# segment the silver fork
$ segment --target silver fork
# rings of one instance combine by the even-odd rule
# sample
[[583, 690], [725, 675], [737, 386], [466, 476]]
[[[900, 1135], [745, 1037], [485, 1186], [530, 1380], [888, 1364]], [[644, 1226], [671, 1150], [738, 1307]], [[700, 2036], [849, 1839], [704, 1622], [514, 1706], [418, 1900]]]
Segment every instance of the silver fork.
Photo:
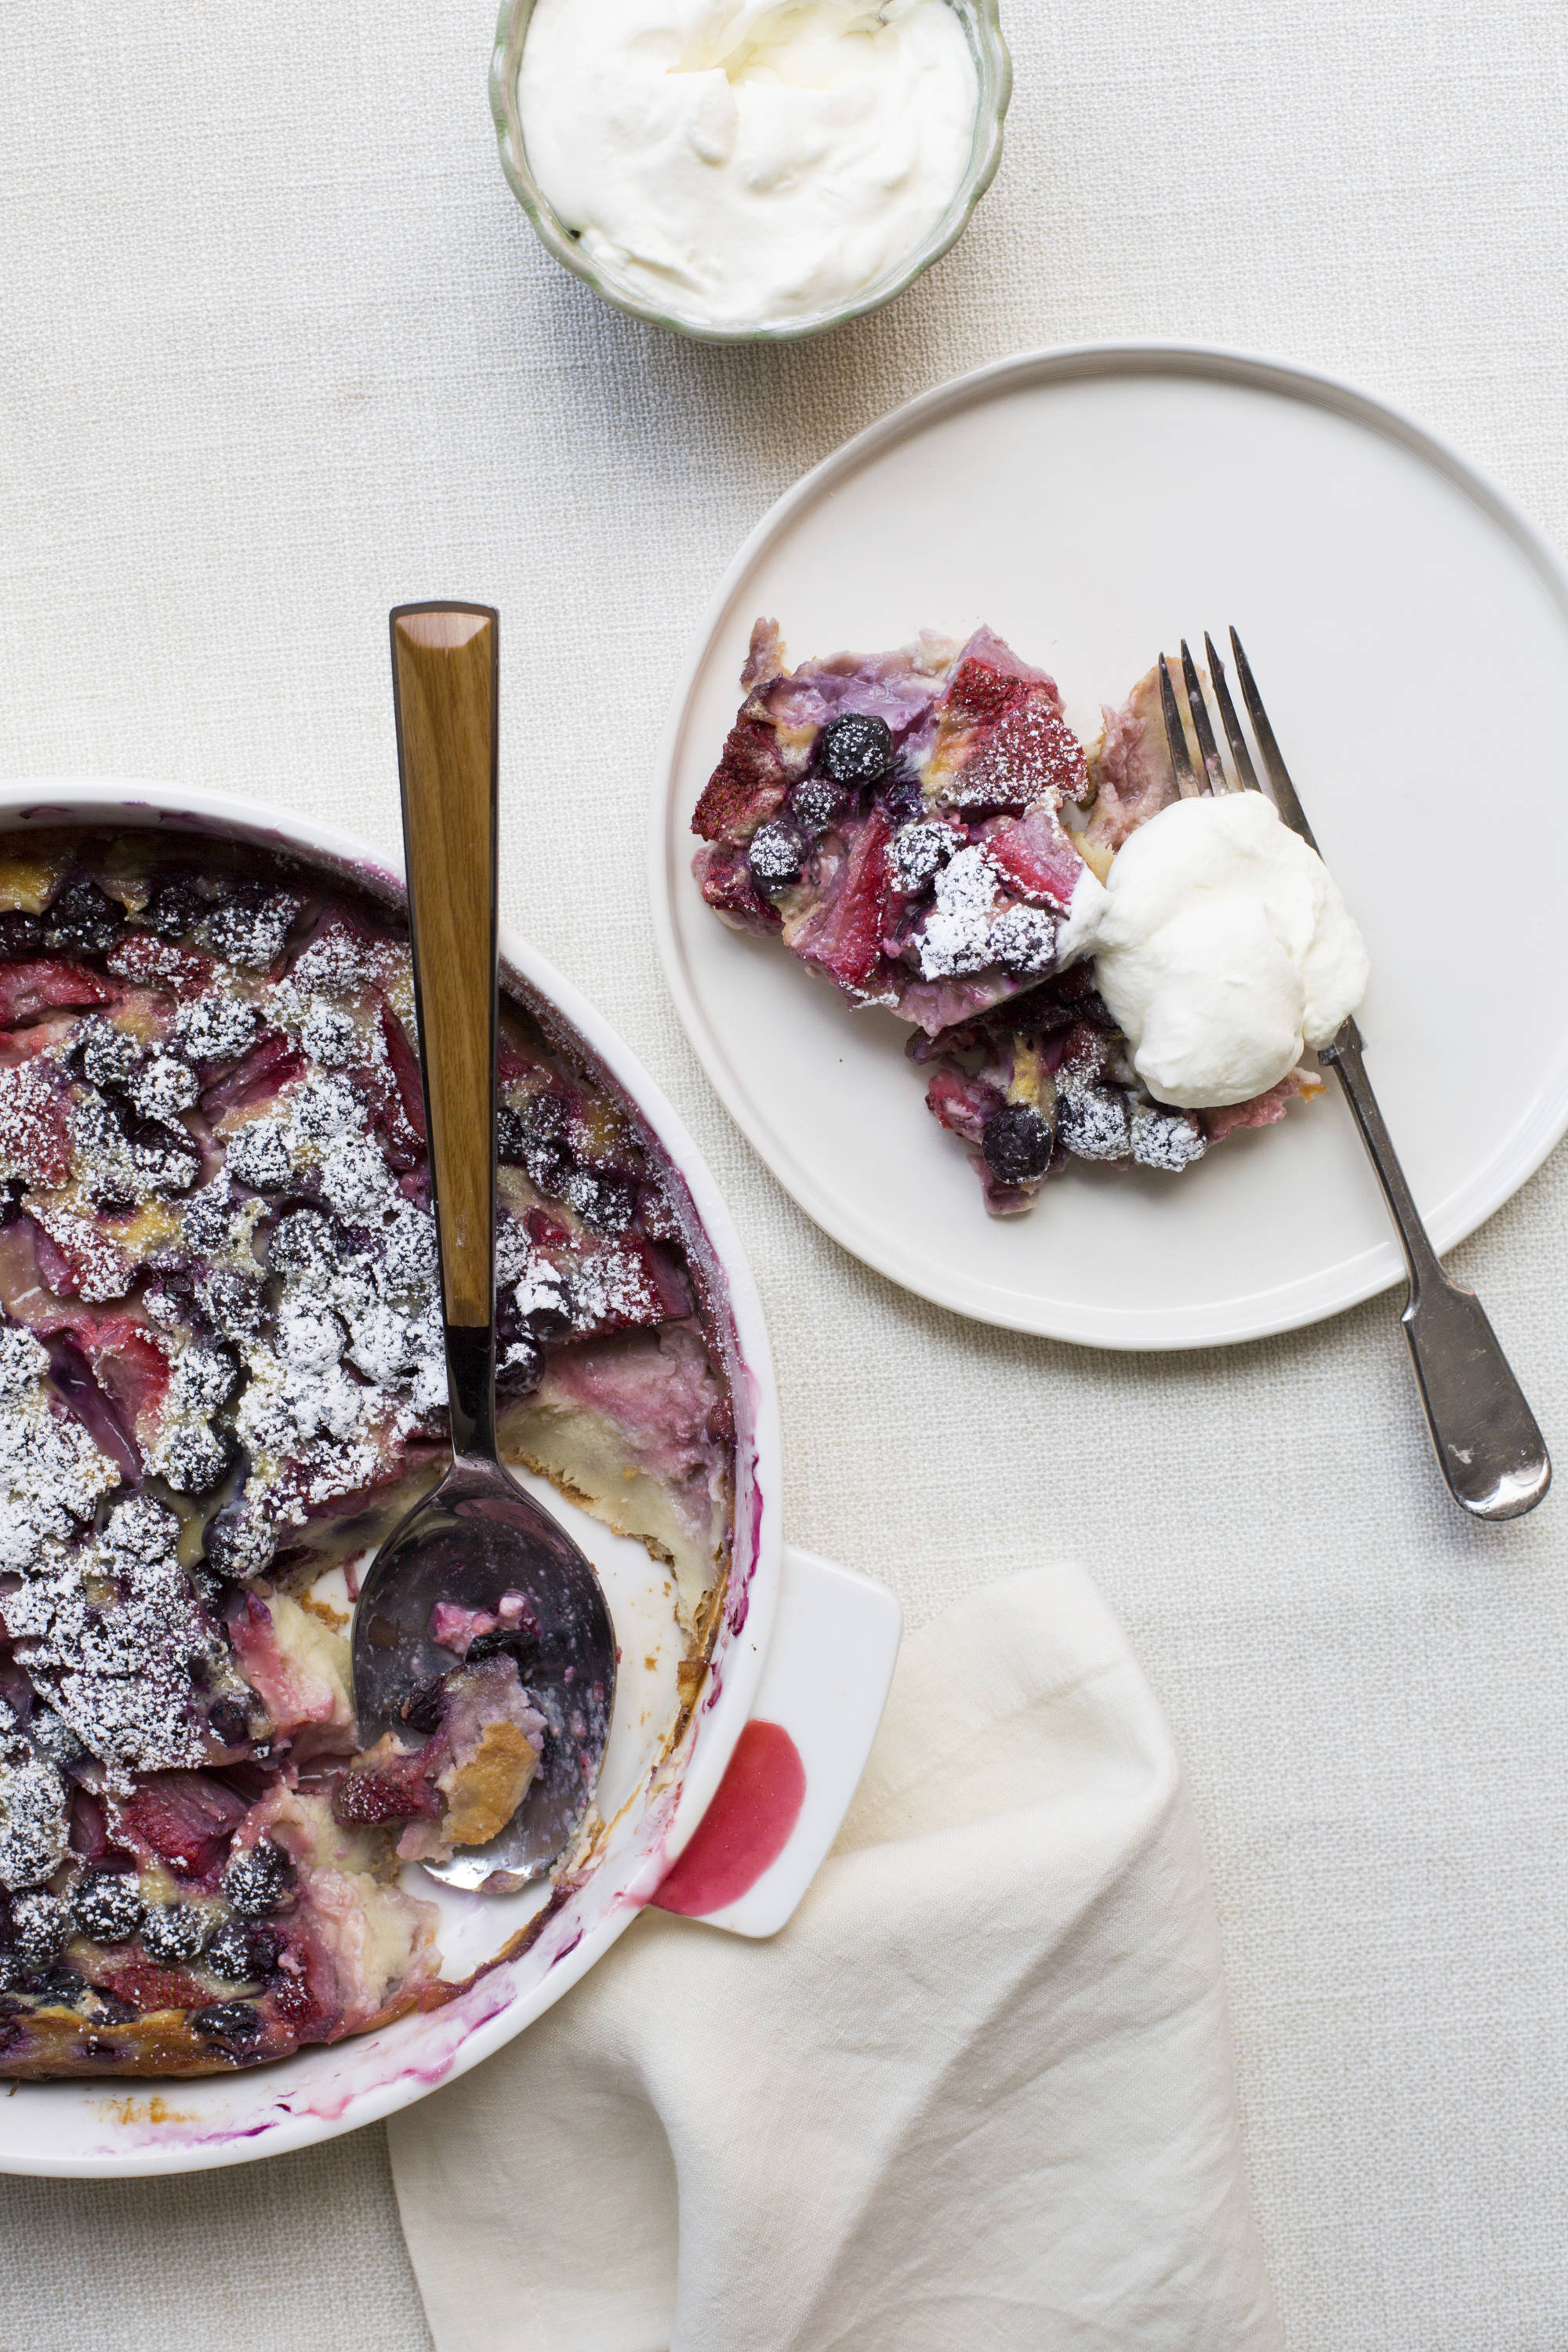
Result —
[[[1478, 1297], [1446, 1276], [1416, 1208], [1365, 1070], [1359, 1025], [1350, 1017], [1319, 1056], [1338, 1076], [1376, 1173], [1406, 1260], [1409, 1290], [1402, 1318], [1430, 1435], [1447, 1485], [1458, 1503], [1477, 1517], [1497, 1521], [1521, 1516], [1542, 1501], [1551, 1482], [1551, 1464], [1540, 1430]], [[1173, 777], [1182, 796], [1262, 788], [1216, 650], [1205, 632], [1207, 667], [1235, 771], [1234, 782], [1221, 758], [1198, 670], [1184, 639], [1182, 643], [1182, 673], [1199, 758], [1194, 765], [1168, 662], [1160, 656], [1161, 699]], [[1241, 690], [1278, 814], [1312, 849], [1318, 847], [1280, 751], [1235, 627], [1229, 632]]]

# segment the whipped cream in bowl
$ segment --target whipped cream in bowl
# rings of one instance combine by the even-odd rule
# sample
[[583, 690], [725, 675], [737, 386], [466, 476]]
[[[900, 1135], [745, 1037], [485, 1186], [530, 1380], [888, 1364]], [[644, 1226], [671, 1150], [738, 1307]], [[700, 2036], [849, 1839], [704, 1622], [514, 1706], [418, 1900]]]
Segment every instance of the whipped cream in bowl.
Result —
[[996, 168], [1011, 72], [994, 0], [504, 0], [490, 83], [504, 172], [549, 250], [615, 306], [700, 339], [727, 341], [808, 336], [889, 300], [955, 240]]
[[1098, 987], [1130, 1043], [1135, 1070], [1156, 1099], [1187, 1109], [1218, 1108], [1250, 1101], [1280, 1082], [1310, 1049], [1326, 1045], [1363, 997], [1371, 967], [1361, 935], [1321, 858], [1288, 827], [1261, 793], [1178, 800], [1138, 827], [1110, 864], [1095, 949]]

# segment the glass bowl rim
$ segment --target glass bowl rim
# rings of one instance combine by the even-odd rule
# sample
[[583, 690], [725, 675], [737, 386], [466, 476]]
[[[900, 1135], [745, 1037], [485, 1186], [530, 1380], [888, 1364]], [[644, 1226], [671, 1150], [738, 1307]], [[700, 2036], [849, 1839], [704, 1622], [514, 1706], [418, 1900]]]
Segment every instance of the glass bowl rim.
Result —
[[730, 326], [686, 317], [624, 286], [595, 266], [550, 205], [529, 166], [517, 101], [517, 78], [535, 0], [501, 0], [488, 84], [503, 173], [546, 250], [612, 308], [697, 341], [728, 344], [799, 341], [825, 332], [880, 309], [899, 296], [956, 243], [995, 175], [1001, 159], [1004, 122], [1012, 94], [1012, 61], [1000, 25], [999, 0], [947, 0], [964, 26], [974, 59], [978, 84], [977, 113], [970, 158], [954, 196], [931, 232], [893, 271], [846, 301], [802, 317]]

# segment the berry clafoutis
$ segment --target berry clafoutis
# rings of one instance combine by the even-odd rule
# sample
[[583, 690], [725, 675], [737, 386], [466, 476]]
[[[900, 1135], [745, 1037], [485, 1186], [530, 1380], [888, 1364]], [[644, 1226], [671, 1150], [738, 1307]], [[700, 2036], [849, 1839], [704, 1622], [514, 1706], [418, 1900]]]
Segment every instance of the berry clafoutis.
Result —
[[928, 1070], [928, 1108], [966, 1147], [993, 1214], [1027, 1210], [1047, 1175], [1077, 1159], [1180, 1172], [1234, 1128], [1270, 1124], [1317, 1081], [1300, 1074], [1255, 1101], [1215, 1110], [1180, 1110], [1153, 1099], [1136, 1074], [1127, 1045], [1095, 986], [1092, 953], [1110, 860], [1131, 833], [1174, 799], [1153, 671], [1105, 721], [1092, 753], [1068, 725], [1057, 683], [984, 627], [962, 644], [928, 633], [891, 653], [836, 656], [787, 667], [777, 625], [757, 622], [742, 677], [744, 699], [692, 818], [695, 876], [706, 902], [731, 927], [777, 941], [858, 1007], [883, 1009], [909, 1027], [908, 1058]]
[[[560, 1729], [530, 1704], [528, 1626], [448, 1610], [430, 1638], [451, 1655], [409, 1753], [359, 1747], [347, 1645], [358, 1568], [430, 1481], [445, 1451], [446, 1380], [408, 941], [400, 912], [309, 867], [205, 839], [29, 834], [0, 865], [0, 2076], [195, 2074], [252, 2065], [450, 1998], [437, 1912], [414, 1865], [491, 1833], [474, 1769], [507, 1726], [517, 1790]], [[499, 1054], [498, 1381], [502, 1449], [646, 1548], [697, 1674], [722, 1593], [731, 1537], [733, 1435], [723, 1307], [687, 1192], [637, 1110], [544, 1005], [504, 1001]]]

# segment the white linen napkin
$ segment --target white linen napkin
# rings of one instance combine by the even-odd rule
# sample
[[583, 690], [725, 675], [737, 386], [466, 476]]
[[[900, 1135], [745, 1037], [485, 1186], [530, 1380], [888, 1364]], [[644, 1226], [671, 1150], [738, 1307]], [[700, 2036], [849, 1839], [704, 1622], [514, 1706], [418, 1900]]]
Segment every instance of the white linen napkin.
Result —
[[402, 2220], [437, 2352], [1273, 2352], [1282, 2343], [1242, 2170], [1215, 1919], [1203, 1856], [1168, 1728], [1107, 1607], [1081, 1572], [1062, 1567], [1036, 1570], [973, 1594], [907, 1641], [867, 1774], [839, 1842], [791, 1925], [762, 1945], [652, 1911], [552, 2011], [476, 2072], [394, 2120], [390, 2136]]

